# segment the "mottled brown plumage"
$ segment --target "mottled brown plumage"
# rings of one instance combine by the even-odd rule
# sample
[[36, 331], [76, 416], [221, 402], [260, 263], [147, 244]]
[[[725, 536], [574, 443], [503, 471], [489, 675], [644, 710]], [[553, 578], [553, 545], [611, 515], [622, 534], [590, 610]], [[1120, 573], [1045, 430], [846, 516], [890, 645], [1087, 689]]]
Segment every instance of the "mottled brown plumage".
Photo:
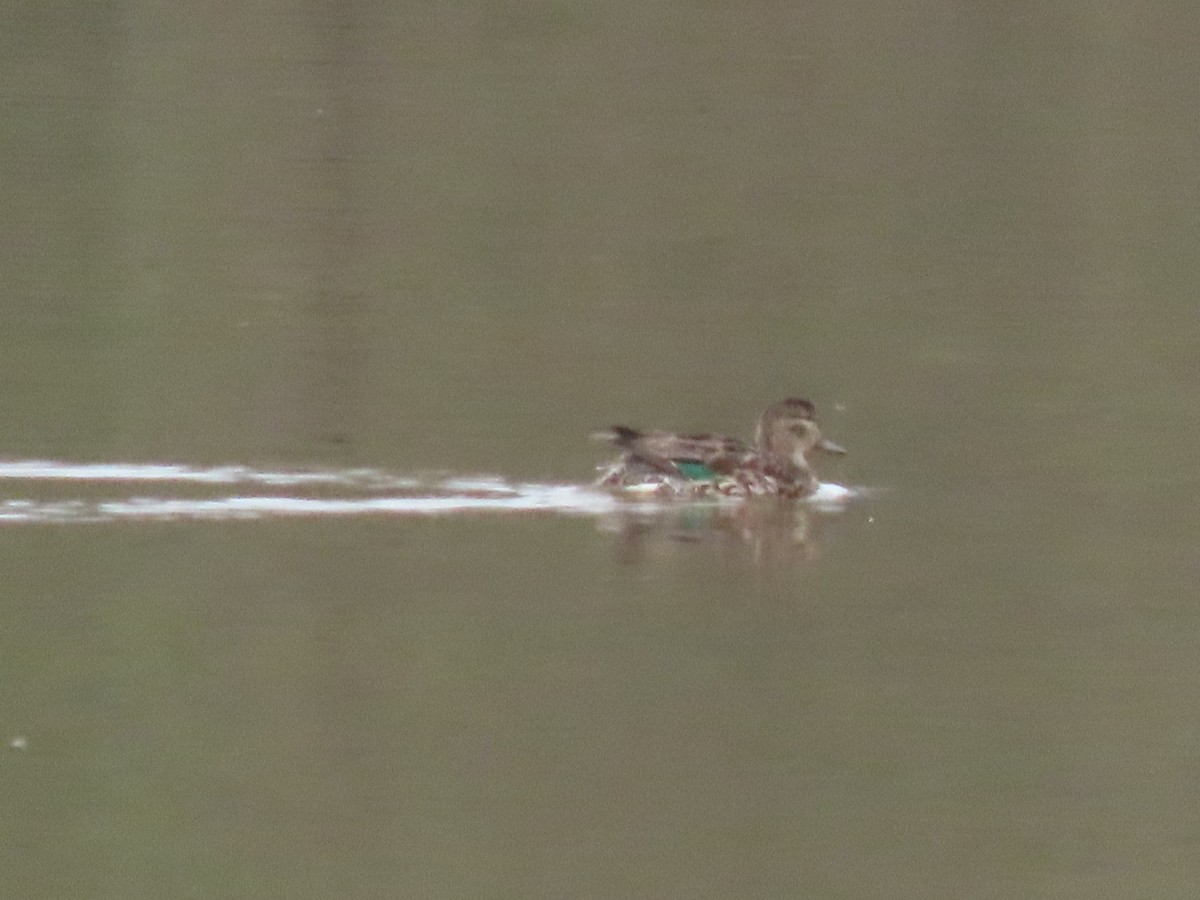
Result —
[[724, 435], [665, 432], [642, 432], [620, 425], [596, 435], [620, 448], [622, 456], [605, 469], [599, 483], [606, 487], [691, 496], [714, 495], [804, 497], [813, 493], [819, 484], [808, 457], [815, 450], [841, 454], [846, 451], [821, 435], [811, 401], [791, 397], [769, 407], [759, 418], [754, 444]]

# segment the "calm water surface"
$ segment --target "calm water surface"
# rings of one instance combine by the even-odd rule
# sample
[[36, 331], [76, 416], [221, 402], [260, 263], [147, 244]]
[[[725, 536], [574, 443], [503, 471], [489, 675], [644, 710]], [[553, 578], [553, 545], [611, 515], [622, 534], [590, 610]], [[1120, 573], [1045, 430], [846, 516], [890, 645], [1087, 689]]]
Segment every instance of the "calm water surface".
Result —
[[[1197, 503], [1200, 81], [1194, 11], [1161, 4], [1105, 10], [1083, 2], [986, 14], [957, 5], [481, 4], [457, 10], [378, 3], [202, 9], [132, 3], [15, 5], [0, 26], [0, 203], [0, 597], [0, 869], [15, 897], [844, 898], [1194, 897], [1200, 889], [1200, 565]], [[852, 452], [821, 474], [871, 491], [841, 512], [761, 506], [624, 514], [585, 489], [602, 457], [586, 435], [612, 423], [749, 433], [761, 407], [794, 393], [816, 400], [826, 432]], [[411, 508], [436, 494], [482, 501], [468, 509]]]

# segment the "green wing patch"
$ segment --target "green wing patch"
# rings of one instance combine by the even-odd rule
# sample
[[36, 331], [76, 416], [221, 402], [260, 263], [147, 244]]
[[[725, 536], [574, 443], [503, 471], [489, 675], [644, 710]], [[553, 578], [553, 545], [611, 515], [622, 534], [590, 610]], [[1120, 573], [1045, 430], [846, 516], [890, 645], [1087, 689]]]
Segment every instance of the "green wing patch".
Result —
[[716, 479], [716, 473], [704, 463], [698, 460], [673, 460], [674, 463], [682, 475], [689, 480], [698, 481], [711, 481]]

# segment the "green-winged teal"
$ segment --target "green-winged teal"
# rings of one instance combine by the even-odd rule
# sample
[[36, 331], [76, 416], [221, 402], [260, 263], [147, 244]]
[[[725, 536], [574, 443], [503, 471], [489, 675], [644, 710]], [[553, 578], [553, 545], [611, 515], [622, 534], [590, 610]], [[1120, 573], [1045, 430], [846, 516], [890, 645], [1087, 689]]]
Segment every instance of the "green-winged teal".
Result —
[[776, 496], [791, 499], [809, 497], [820, 486], [808, 457], [815, 449], [842, 455], [846, 450], [823, 437], [816, 422], [814, 405], [806, 399], [788, 398], [767, 408], [759, 419], [753, 445], [733, 437], [709, 434], [682, 434], [662, 431], [644, 432], [618, 425], [594, 435], [613, 444], [623, 452], [620, 458], [604, 469], [599, 483], [605, 487], [690, 496], [722, 495], [739, 497]]

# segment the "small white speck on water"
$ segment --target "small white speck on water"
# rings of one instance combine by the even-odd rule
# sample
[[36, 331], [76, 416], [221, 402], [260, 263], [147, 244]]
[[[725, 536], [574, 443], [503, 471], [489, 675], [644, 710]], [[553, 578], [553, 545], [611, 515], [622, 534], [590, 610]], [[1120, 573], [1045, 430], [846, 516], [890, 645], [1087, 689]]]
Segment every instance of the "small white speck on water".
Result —
[[28, 741], [25, 735], [18, 735], [9, 740], [9, 745], [10, 749], [21, 751], [27, 750], [28, 745]]

